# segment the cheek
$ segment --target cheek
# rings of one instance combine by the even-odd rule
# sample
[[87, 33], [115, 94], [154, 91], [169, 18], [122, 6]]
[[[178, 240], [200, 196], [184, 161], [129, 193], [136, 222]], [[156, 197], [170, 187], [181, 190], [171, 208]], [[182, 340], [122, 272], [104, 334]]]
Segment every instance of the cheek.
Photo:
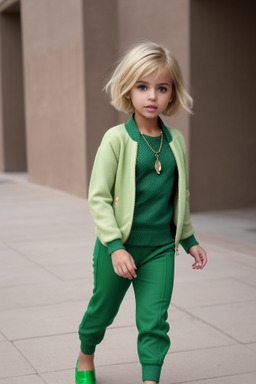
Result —
[[168, 92], [168, 95], [166, 97], [167, 102], [170, 103], [172, 101], [173, 97], [173, 93], [172, 92]]
[[169, 92], [167, 93], [162, 94], [162, 102], [167, 104], [171, 101], [172, 97], [171, 93]]
[[131, 98], [132, 102], [138, 102], [142, 99], [141, 94], [135, 91], [136, 92], [132, 92], [131, 94]]

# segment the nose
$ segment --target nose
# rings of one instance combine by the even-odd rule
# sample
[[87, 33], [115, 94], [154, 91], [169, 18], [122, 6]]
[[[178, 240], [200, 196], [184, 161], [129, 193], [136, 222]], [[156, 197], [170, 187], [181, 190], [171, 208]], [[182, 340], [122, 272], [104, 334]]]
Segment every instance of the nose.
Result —
[[148, 100], [156, 100], [156, 93], [155, 89], [150, 89], [148, 97]]

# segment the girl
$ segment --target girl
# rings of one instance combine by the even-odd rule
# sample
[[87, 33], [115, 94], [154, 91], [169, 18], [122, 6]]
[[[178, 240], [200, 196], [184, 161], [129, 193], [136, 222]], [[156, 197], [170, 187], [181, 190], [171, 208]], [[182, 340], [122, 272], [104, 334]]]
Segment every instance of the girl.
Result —
[[176, 60], [164, 47], [150, 42], [138, 45], [127, 53], [116, 69], [106, 87], [111, 97], [111, 103], [118, 110], [133, 114], [128, 122], [109, 129], [105, 134], [96, 155], [90, 182], [88, 200], [91, 213], [96, 226], [97, 239], [94, 250], [94, 291], [86, 312], [79, 327], [81, 346], [75, 374], [77, 384], [96, 384], [93, 359], [95, 348], [103, 339], [106, 329], [113, 321], [127, 290], [132, 282], [136, 301], [136, 323], [138, 330], [138, 354], [142, 369], [142, 379], [145, 384], [152, 384], [159, 382], [162, 365], [170, 344], [168, 334], [167, 311], [170, 303], [173, 285], [175, 250], [177, 254], [179, 244], [194, 257], [193, 269], [202, 270], [207, 262], [206, 252], [200, 247], [194, 236], [194, 231], [190, 219], [187, 162], [184, 139], [181, 133], [175, 129], [166, 127], [159, 115], [171, 116], [178, 112], [182, 107], [190, 113], [192, 106], [192, 100], [184, 87], [180, 68]]

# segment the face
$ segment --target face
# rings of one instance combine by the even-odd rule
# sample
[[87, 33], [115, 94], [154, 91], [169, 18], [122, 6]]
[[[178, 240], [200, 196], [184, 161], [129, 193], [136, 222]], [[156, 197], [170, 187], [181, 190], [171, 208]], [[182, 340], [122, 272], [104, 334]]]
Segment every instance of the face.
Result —
[[141, 77], [136, 83], [127, 95], [131, 100], [135, 110], [135, 115], [139, 115], [142, 117], [151, 119], [159, 116], [165, 110], [172, 99], [172, 80], [169, 70], [164, 66], [157, 77], [157, 70], [148, 75]]

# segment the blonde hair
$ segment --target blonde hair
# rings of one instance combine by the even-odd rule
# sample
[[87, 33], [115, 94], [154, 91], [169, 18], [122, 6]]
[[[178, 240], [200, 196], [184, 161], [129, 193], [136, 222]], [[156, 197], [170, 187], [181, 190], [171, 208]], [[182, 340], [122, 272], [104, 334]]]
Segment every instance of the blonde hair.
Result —
[[134, 108], [131, 100], [126, 97], [127, 94], [142, 75], [145, 76], [157, 70], [157, 75], [164, 66], [168, 68], [173, 82], [173, 93], [172, 100], [168, 105], [162, 115], [170, 116], [176, 114], [182, 107], [191, 114], [192, 112], [193, 100], [184, 87], [184, 81], [180, 67], [176, 59], [167, 49], [160, 45], [150, 42], [146, 42], [137, 45], [130, 50], [128, 52], [123, 58], [112, 75], [105, 87], [106, 92], [110, 95], [111, 103], [117, 110], [129, 113], [134, 113]]

